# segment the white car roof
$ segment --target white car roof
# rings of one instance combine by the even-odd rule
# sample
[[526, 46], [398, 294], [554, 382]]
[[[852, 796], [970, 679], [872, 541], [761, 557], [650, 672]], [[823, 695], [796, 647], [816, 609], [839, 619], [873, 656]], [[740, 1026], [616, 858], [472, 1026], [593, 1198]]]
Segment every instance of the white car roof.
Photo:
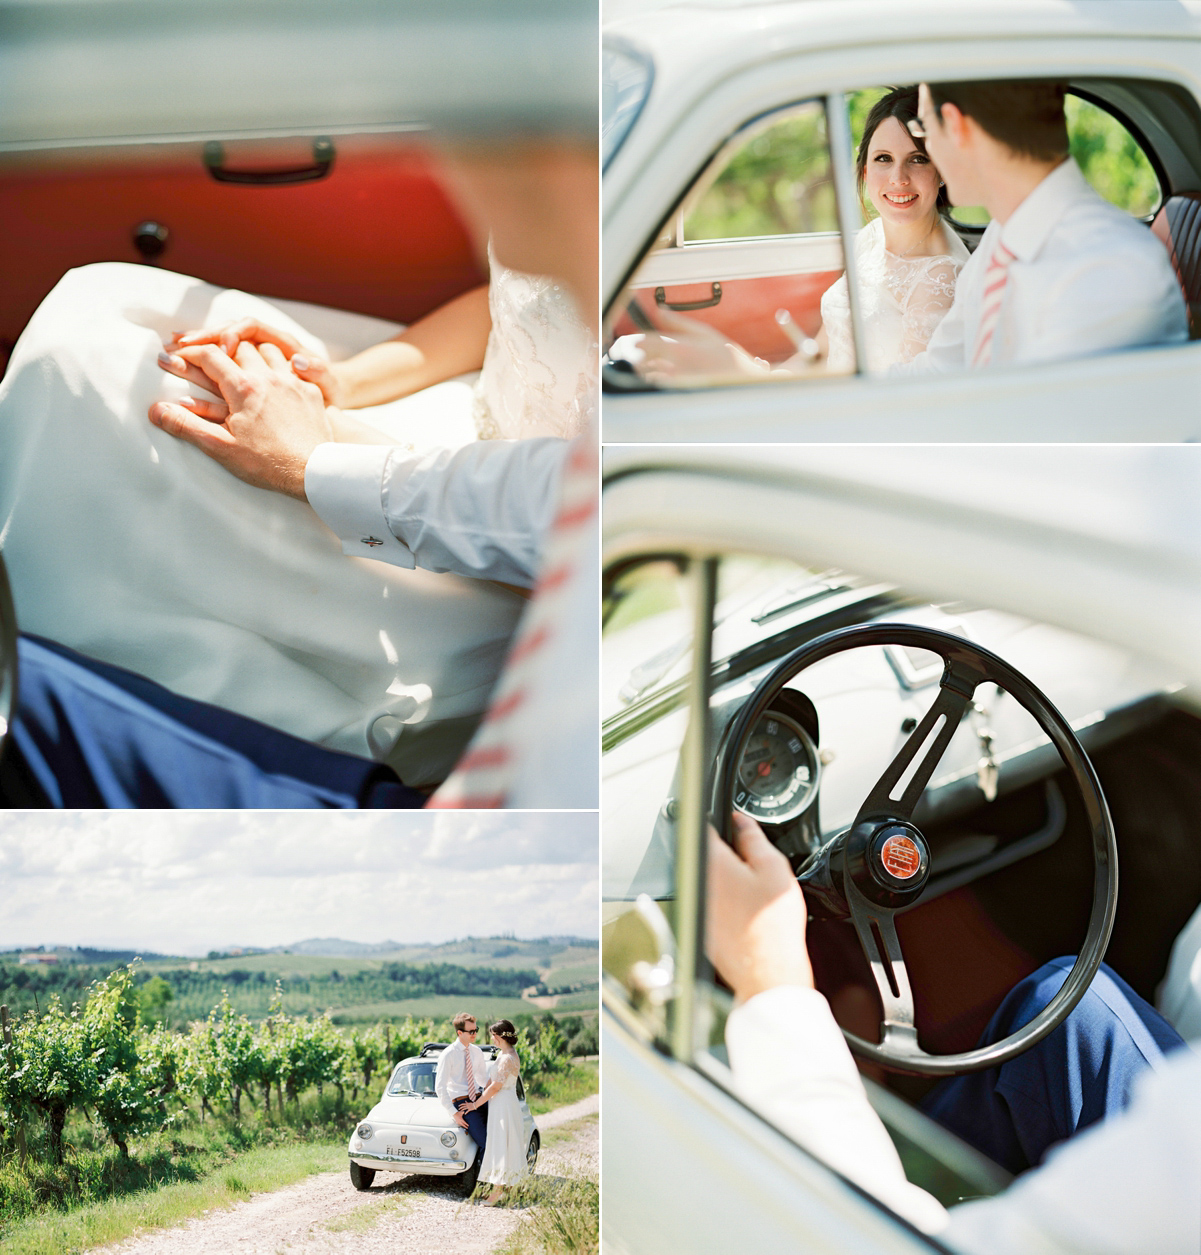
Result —
[[214, 135], [346, 133], [428, 122], [445, 131], [476, 135], [500, 132], [597, 134], [597, 0], [356, 0], [211, 0], [200, 10], [188, 0], [0, 0], [0, 151], [140, 137], [194, 139]]
[[1201, 686], [1201, 447], [1195, 446], [900, 446], [850, 447], [760, 446], [632, 447], [606, 449], [605, 563], [634, 552], [702, 549], [773, 553], [888, 580], [935, 601], [962, 600], [1002, 609], [1110, 641], [1161, 663], [1182, 682]]

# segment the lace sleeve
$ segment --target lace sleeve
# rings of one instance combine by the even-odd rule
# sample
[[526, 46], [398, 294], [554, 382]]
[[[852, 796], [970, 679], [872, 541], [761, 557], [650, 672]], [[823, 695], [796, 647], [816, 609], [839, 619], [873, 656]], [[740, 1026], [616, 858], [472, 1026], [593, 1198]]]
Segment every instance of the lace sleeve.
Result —
[[900, 361], [906, 362], [925, 350], [931, 336], [952, 305], [960, 266], [949, 258], [939, 257], [916, 269], [902, 302], [902, 340]]
[[503, 1054], [498, 1058], [496, 1065], [495, 1079], [501, 1083], [502, 1087], [509, 1088], [515, 1085], [519, 1072], [520, 1065], [517, 1057]]

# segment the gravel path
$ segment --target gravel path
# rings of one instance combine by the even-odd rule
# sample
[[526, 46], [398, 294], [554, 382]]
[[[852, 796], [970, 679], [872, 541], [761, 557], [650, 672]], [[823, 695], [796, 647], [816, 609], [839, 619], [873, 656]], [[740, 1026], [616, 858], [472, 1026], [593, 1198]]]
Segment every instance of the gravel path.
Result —
[[[437, 1177], [399, 1176], [364, 1193], [353, 1189], [347, 1172], [316, 1174], [294, 1185], [250, 1198], [230, 1209], [207, 1212], [182, 1225], [100, 1249], [98, 1255], [326, 1255], [407, 1255], [490, 1255], [521, 1221], [523, 1209], [487, 1208], [467, 1204], [459, 1192]], [[595, 1095], [535, 1118], [542, 1133], [572, 1125], [546, 1140], [537, 1165], [537, 1177], [595, 1176], [598, 1166], [599, 1136], [599, 1097]]]

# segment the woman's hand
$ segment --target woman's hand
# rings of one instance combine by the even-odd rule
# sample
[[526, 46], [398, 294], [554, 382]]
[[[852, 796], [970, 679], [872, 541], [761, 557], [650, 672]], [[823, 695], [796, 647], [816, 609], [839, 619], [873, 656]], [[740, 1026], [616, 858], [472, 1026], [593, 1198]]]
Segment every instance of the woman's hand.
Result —
[[293, 336], [252, 318], [247, 318], [215, 330], [177, 333], [168, 347], [169, 351], [209, 344], [217, 345], [231, 358], [236, 357], [238, 345], [244, 341], [258, 346], [273, 344], [290, 363], [293, 371], [298, 377], [316, 385], [321, 391], [327, 405], [342, 407], [345, 403], [345, 387], [335, 366], [311, 353]]
[[645, 356], [639, 368], [640, 374], [650, 382], [657, 384], [711, 384], [765, 376], [771, 372], [768, 364], [755, 358], [717, 329], [695, 318], [689, 318], [668, 310], [660, 310], [655, 314], [662, 331], [645, 333], [640, 344]]
[[770, 844], [759, 825], [748, 816], [733, 812], [735, 850], [731, 848], [710, 828], [708, 870], [707, 951], [715, 966], [741, 1002], [779, 985], [801, 985], [813, 988], [813, 976], [805, 945], [807, 911], [799, 885], [785, 856]]
[[180, 348], [173, 354], [162, 354], [159, 362], [172, 373], [187, 379], [222, 399], [185, 398], [176, 403], [158, 402], [149, 408], [150, 421], [170, 434], [196, 446], [236, 476], [255, 486], [278, 491], [305, 500], [304, 479], [306, 463], [317, 445], [335, 440], [334, 425], [319, 388], [297, 377], [282, 350], [270, 341], [258, 346], [245, 339], [236, 346], [234, 361], [213, 343]]

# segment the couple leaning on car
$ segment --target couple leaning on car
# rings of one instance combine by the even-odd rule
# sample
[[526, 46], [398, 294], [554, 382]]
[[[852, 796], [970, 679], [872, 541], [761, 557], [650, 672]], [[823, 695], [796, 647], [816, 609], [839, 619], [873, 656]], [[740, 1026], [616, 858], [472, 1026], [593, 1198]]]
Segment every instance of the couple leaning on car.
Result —
[[[1062, 84], [1030, 82], [964, 82], [892, 89], [870, 110], [856, 157], [858, 185], [878, 214], [855, 238], [856, 286], [868, 365], [873, 371], [913, 374], [1010, 363], [1032, 364], [1139, 346], [1187, 341], [1188, 312], [1167, 252], [1145, 225], [1104, 200], [1087, 183], [1069, 151]], [[660, 311], [667, 337], [649, 332], [643, 339], [646, 377], [660, 382], [804, 372], [804, 353], [774, 368], [694, 319]], [[848, 283], [844, 274], [822, 296], [821, 309], [828, 369], [849, 372], [855, 363]], [[992, 219], [971, 256], [943, 212], [949, 205], [983, 205]]]
[[517, 1185], [528, 1173], [523, 1118], [516, 1087], [519, 1075], [519, 1062], [515, 1047], [517, 1030], [509, 1020], [501, 1019], [488, 1026], [491, 1039], [498, 1052], [492, 1064], [476, 1043], [478, 1028], [477, 1018], [465, 1012], [457, 1014], [452, 1021], [457, 1039], [440, 1054], [436, 1070], [435, 1093], [460, 1127], [467, 1130], [479, 1148], [480, 1164], [478, 1180], [496, 1186], [484, 1201], [487, 1206], [498, 1202], [506, 1187]]
[[492, 278], [402, 330], [378, 320], [310, 306], [291, 309], [152, 267], [104, 263], [69, 272], [37, 310], [18, 342], [0, 389], [0, 425], [9, 444], [0, 472], [0, 533], [20, 627], [20, 701], [0, 789], [9, 805], [239, 807], [596, 806], [596, 672], [578, 661], [596, 653], [596, 152], [584, 145], [546, 155], [507, 152], [465, 158], [448, 173]]

